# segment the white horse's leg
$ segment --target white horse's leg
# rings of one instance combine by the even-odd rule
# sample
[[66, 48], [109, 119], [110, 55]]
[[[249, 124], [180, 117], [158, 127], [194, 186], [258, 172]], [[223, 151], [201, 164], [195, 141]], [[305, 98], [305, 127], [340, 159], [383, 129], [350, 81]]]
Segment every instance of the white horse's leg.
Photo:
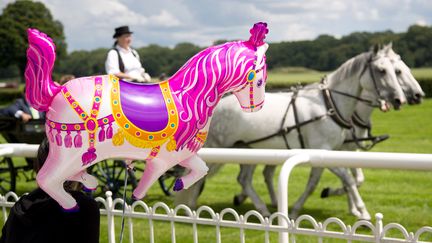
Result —
[[[61, 161], [53, 155], [59, 153], [50, 153], [46, 160], [44, 164], [36, 176], [36, 180], [39, 186], [48, 194], [59, 203], [62, 208], [66, 210], [74, 211], [78, 209], [77, 201], [68, 193], [64, 190], [63, 185], [66, 180], [78, 172], [64, 165], [65, 161]], [[77, 163], [81, 164], [81, 161], [72, 160], [68, 160], [67, 163]], [[59, 156], [60, 159], [63, 156]]]
[[352, 200], [355, 206], [351, 212], [354, 215], [360, 219], [370, 220], [371, 219], [370, 214], [369, 214], [358, 190], [354, 180], [348, 172], [349, 171], [345, 168], [329, 168], [330, 170], [340, 178], [343, 184], [346, 189], [348, 194], [352, 197]]
[[[174, 190], [178, 191], [180, 190], [189, 188], [189, 187], [202, 178], [207, 174], [208, 170], [206, 163], [196, 154], [192, 156], [185, 160], [180, 162], [179, 164], [184, 167], [190, 169], [190, 172], [176, 181], [176, 186], [175, 186]], [[181, 185], [177, 184], [178, 182], [183, 184]]]
[[77, 174], [71, 177], [70, 180], [80, 182], [83, 184], [85, 192], [86, 191], [92, 191], [96, 190], [98, 185], [98, 181], [97, 178], [92, 175], [88, 174], [86, 171], [82, 171]]
[[361, 168], [352, 168], [350, 169], [353, 176], [355, 180], [357, 187], [360, 187], [364, 182], [365, 178], [363, 172]]
[[201, 192], [203, 189], [205, 184], [205, 180], [210, 177], [217, 173], [222, 167], [222, 164], [209, 164], [209, 170], [207, 176], [206, 176], [199, 180], [187, 189], [179, 191], [174, 195], [175, 197], [174, 201], [175, 205], [184, 204], [190, 207], [191, 208], [196, 208], [197, 204], [198, 197], [200, 196]]
[[239, 173], [237, 177], [237, 180], [240, 185], [242, 190], [240, 194], [235, 195], [234, 198], [233, 202], [236, 206], [240, 205], [247, 199], [248, 195], [247, 189], [245, 188], [249, 188], [253, 186], [252, 185], [253, 174], [256, 168], [256, 165], [241, 165], [240, 163], [240, 169]]
[[143, 198], [146, 194], [148, 190], [155, 181], [170, 168], [174, 166], [175, 166], [175, 164], [158, 158], [154, 158], [146, 161], [146, 164], [144, 172], [138, 184], [138, 185], [133, 192], [133, 197], [137, 199], [139, 199]]
[[240, 171], [238, 176], [237, 179], [239, 183], [242, 187], [242, 191], [241, 194], [235, 196], [234, 201], [235, 205], [239, 205], [248, 197], [250, 197], [256, 209], [264, 216], [270, 216], [270, 213], [266, 205], [260, 198], [254, 189], [252, 183], [253, 179], [253, 175], [256, 168], [256, 165], [240, 165]]
[[318, 184], [319, 181], [323, 172], [324, 168], [313, 167], [311, 170], [308, 182], [306, 186], [305, 190], [301, 196], [296, 202], [293, 207], [289, 216], [289, 217], [293, 219], [297, 218], [307, 199], [313, 192]]
[[[333, 188], [328, 187], [322, 190], [321, 197], [323, 198], [342, 195], [346, 193], [346, 190], [343, 188], [337, 188], [335, 189]], [[350, 170], [354, 178], [357, 188], [359, 188], [363, 183], [365, 178], [363, 172], [361, 168], [351, 168]]]
[[265, 182], [267, 186], [268, 191], [270, 195], [271, 201], [271, 203], [273, 207], [277, 207], [277, 199], [276, 194], [274, 188], [273, 180], [276, 167], [277, 166], [270, 165], [266, 165], [263, 171], [263, 174]]
[[188, 206], [188, 207], [192, 209], [196, 209], [197, 207], [197, 201], [203, 187], [205, 183], [205, 177], [196, 182], [187, 189], [186, 189], [179, 191], [175, 194], [174, 203], [175, 205], [184, 204]]

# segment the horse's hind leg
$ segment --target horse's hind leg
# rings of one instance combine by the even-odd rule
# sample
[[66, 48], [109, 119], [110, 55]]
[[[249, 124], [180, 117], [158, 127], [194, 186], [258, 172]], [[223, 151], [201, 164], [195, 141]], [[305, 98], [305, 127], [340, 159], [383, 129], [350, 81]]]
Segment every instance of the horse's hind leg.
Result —
[[208, 168], [206, 164], [201, 158], [196, 155], [194, 155], [179, 163], [182, 166], [186, 168], [190, 169], [190, 172], [186, 175], [177, 180], [174, 189], [176, 191], [189, 188], [189, 187], [202, 178], [207, 174], [208, 170]]
[[[256, 192], [253, 187], [252, 180], [253, 182], [253, 175], [256, 168], [256, 165], [240, 165], [241, 169], [241, 170], [238, 177], [238, 181], [241, 185], [242, 187], [242, 191], [241, 195], [246, 195], [243, 200], [249, 197], [252, 201], [256, 209], [264, 216], [270, 216], [270, 213], [266, 205], [260, 198]], [[239, 197], [238, 195], [235, 197]]]
[[247, 188], [252, 187], [251, 184], [252, 184], [253, 174], [256, 168], [256, 165], [241, 165], [240, 163], [240, 170], [238, 175], [237, 178], [238, 183], [241, 185], [241, 193], [234, 196], [234, 200], [233, 201], [234, 205], [238, 206], [240, 205], [247, 199], [248, 195]]
[[267, 186], [268, 191], [270, 195], [271, 201], [271, 203], [273, 207], [277, 207], [277, 199], [276, 194], [274, 188], [273, 180], [276, 167], [277, 166], [271, 165], [266, 165], [263, 171], [263, 174], [265, 182]]
[[[338, 188], [332, 189], [334, 188], [326, 187], [328, 188], [324, 188], [321, 194], [321, 197], [324, 198], [332, 196], [336, 196], [345, 194], [346, 192], [347, 191], [343, 188]], [[364, 180], [364, 176], [363, 172], [361, 168], [351, 168], [350, 170], [354, 178], [357, 188], [358, 188], [363, 184]]]
[[349, 171], [345, 168], [328, 168], [341, 179], [344, 186], [344, 187], [351, 198], [348, 199], [354, 203], [355, 207], [350, 209], [351, 213], [352, 213], [357, 217], [360, 219], [370, 220], [370, 214], [369, 214], [358, 190], [356, 184], [354, 180], [348, 172]]
[[[80, 161], [68, 160], [54, 160], [55, 156], [51, 155], [56, 153], [50, 153], [44, 164], [38, 173], [36, 179], [39, 186], [48, 194], [54, 199], [58, 202], [63, 209], [73, 211], [77, 210], [78, 206], [76, 200], [68, 193], [64, 190], [63, 185], [66, 180], [73, 175], [77, 173], [77, 170], [68, 167], [69, 163], [80, 163]], [[63, 157], [62, 155], [57, 157]]]
[[355, 180], [356, 184], [356, 186], [359, 188], [364, 182], [365, 178], [363, 172], [361, 168], [352, 168], [350, 169], [352, 174]]
[[300, 212], [304, 205], [307, 199], [313, 192], [318, 184], [319, 181], [323, 172], [324, 168], [320, 168], [314, 167], [311, 170], [308, 182], [307, 183], [305, 190], [301, 196], [296, 202], [293, 207], [290, 214], [290, 218], [294, 219], [298, 217]]
[[92, 191], [96, 190], [97, 186], [98, 186], [98, 182], [97, 178], [92, 175], [88, 174], [86, 171], [82, 171], [77, 174], [71, 177], [70, 180], [80, 182], [83, 184], [85, 192], [86, 191]]

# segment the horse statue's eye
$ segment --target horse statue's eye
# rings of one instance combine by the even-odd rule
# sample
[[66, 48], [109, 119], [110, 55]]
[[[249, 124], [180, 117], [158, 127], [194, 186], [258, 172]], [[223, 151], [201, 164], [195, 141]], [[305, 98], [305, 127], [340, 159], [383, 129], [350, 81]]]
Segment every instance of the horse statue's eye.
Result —
[[382, 74], [385, 74], [386, 72], [386, 70], [381, 68], [379, 68], [379, 72]]
[[400, 75], [401, 74], [401, 70], [400, 69], [396, 69], [395, 71], [397, 75]]
[[257, 87], [261, 87], [263, 83], [263, 81], [261, 78], [259, 81], [258, 79], [257, 86]]

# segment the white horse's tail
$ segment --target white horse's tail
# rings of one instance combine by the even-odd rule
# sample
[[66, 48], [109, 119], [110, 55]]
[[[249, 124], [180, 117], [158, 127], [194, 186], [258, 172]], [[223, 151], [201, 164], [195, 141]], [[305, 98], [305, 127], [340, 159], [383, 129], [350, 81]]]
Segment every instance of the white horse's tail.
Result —
[[27, 29], [29, 46], [27, 50], [27, 64], [25, 72], [26, 86], [26, 99], [32, 107], [40, 111], [48, 111], [48, 109], [54, 96], [60, 91], [60, 86], [54, 83], [51, 77], [54, 64], [56, 58], [55, 49], [55, 45], [51, 39], [45, 34], [35, 29]]

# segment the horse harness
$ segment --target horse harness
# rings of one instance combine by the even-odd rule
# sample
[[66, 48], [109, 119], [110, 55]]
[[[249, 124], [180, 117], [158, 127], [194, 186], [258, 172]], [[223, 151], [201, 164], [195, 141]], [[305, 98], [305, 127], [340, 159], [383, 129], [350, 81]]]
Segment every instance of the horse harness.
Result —
[[[373, 148], [376, 144], [385, 140], [389, 138], [389, 135], [386, 134], [378, 136], [373, 136], [371, 132], [371, 124], [370, 120], [366, 122], [361, 119], [357, 112], [354, 112], [352, 119], [353, 124], [354, 124], [358, 127], [365, 129], [367, 129], [367, 135], [366, 137], [358, 138], [356, 134], [355, 133], [355, 129], [351, 129], [353, 139], [344, 140], [344, 144], [354, 142], [358, 148], [362, 150], [367, 151]], [[371, 141], [371, 144], [365, 145], [362, 144], [363, 141]]]
[[[326, 87], [326, 78], [324, 77], [321, 81], [318, 89], [322, 90], [322, 94], [327, 111], [328, 112], [324, 114], [305, 121], [299, 122], [298, 111], [297, 112], [296, 100], [300, 90], [304, 90], [304, 87], [298, 86], [291, 88], [293, 95], [285, 111], [280, 127], [278, 131], [267, 136], [247, 142], [242, 142], [243, 147], [270, 139], [277, 136], [282, 136], [287, 149], [291, 149], [287, 138], [287, 134], [294, 130], [296, 130], [298, 134], [298, 139], [302, 149], [306, 148], [303, 135], [301, 131], [301, 127], [316, 121], [322, 120], [329, 115], [335, 123], [342, 127], [351, 131], [353, 139], [344, 141], [346, 143], [355, 142], [358, 147], [363, 150], [369, 150], [378, 143], [387, 139], [390, 136], [386, 135], [375, 137], [371, 135], [371, 126], [369, 122], [365, 123], [356, 113], [349, 119], [345, 119], [341, 114], [334, 101], [332, 92], [334, 93], [355, 99], [368, 105], [374, 107], [373, 101], [369, 100]], [[356, 138], [354, 124], [360, 127], [368, 129], [368, 137], [364, 138]], [[292, 107], [294, 116], [295, 124], [291, 126], [284, 126], [290, 106]], [[378, 95], [380, 98], [380, 93], [374, 76], [370, 66], [370, 60], [367, 66], [362, 71], [360, 75], [363, 75], [364, 71], [369, 67], [375, 88]], [[373, 141], [371, 145], [364, 146], [359, 142], [368, 140]]]

